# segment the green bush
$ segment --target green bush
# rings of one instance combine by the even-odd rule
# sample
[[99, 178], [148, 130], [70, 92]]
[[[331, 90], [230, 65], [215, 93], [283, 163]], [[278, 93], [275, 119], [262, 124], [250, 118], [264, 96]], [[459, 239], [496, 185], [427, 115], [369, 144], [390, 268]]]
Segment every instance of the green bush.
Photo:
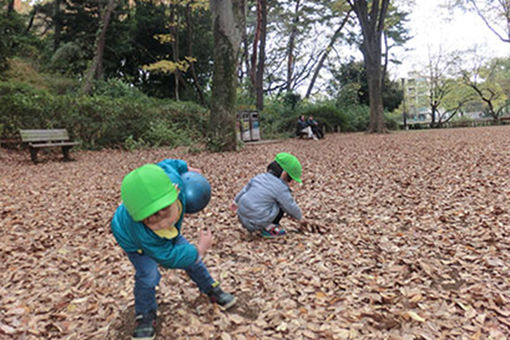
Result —
[[346, 123], [344, 127], [342, 127], [342, 131], [347, 131], [351, 132], [358, 131], [365, 131], [368, 129], [370, 113], [370, 108], [364, 105], [354, 105], [345, 108], [346, 119]]
[[105, 81], [96, 81], [94, 84], [92, 95], [96, 96], [96, 95], [109, 97], [114, 98], [120, 98], [127, 97], [134, 98], [145, 99], [149, 100], [147, 96], [137, 88], [126, 83], [121, 80], [117, 79], [112, 79]]
[[402, 121], [400, 113], [385, 113], [384, 117], [385, 121], [385, 125], [387, 129], [392, 130], [399, 130], [400, 128], [399, 123]]
[[[328, 131], [341, 131], [346, 132], [367, 131], [369, 123], [370, 107], [363, 105], [352, 105], [338, 106], [338, 103], [334, 101], [325, 101], [317, 103], [304, 103], [302, 102], [293, 109], [283, 101], [272, 101], [267, 104], [264, 110], [260, 115], [261, 123], [261, 127], [264, 138], [278, 138], [291, 136], [295, 136], [296, 123], [299, 116], [303, 115], [307, 118], [312, 115], [316, 121]], [[385, 124], [388, 129], [393, 130], [398, 129], [398, 119], [393, 115], [385, 113]]]
[[4, 124], [4, 137], [11, 138], [16, 136], [18, 129], [23, 128], [36, 128], [42, 126], [51, 126], [48, 113], [51, 112], [52, 98], [51, 94], [44, 90], [39, 90], [24, 84], [16, 83], [8, 83], [0, 82], [0, 124]]
[[87, 66], [87, 62], [86, 53], [82, 48], [77, 42], [68, 42], [61, 45], [55, 52], [52, 56], [49, 63], [48, 68], [49, 71], [67, 75], [71, 76], [77, 74], [81, 74], [85, 70]]
[[116, 93], [117, 97], [97, 94], [93, 96], [75, 95], [60, 95], [22, 83], [12, 82], [0, 82], [0, 122], [4, 127], [4, 137], [17, 137], [19, 129], [67, 128], [73, 139], [81, 141], [82, 148], [99, 149], [106, 147], [123, 147], [129, 149], [141, 147], [190, 145], [194, 142], [202, 143], [207, 132], [208, 110], [192, 103], [178, 103], [168, 100], [151, 99], [141, 94], [137, 96], [120, 95], [133, 90], [121, 86]]
[[277, 101], [271, 101], [265, 106], [264, 111], [259, 114], [261, 133], [264, 139], [277, 139], [286, 138], [294, 135], [295, 129], [295, 124], [297, 117], [294, 110]]

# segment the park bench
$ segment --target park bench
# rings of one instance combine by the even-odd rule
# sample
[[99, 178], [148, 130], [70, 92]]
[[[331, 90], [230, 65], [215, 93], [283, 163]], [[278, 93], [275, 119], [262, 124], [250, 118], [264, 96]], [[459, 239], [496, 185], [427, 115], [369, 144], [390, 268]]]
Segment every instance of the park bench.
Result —
[[506, 117], [501, 117], [500, 120], [502, 124], [510, 124], [510, 116], [504, 116]]
[[19, 130], [21, 136], [22, 142], [28, 143], [30, 151], [31, 159], [34, 163], [37, 163], [37, 153], [40, 148], [53, 147], [62, 147], [64, 161], [70, 161], [69, 150], [75, 145], [79, 143], [77, 142], [70, 141], [69, 135], [66, 129], [40, 129], [36, 130]]

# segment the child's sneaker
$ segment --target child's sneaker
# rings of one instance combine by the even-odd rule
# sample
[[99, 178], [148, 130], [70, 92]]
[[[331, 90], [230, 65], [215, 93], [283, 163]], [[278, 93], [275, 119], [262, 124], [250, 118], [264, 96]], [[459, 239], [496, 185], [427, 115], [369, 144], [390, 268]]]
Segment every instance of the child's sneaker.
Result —
[[212, 303], [217, 303], [221, 310], [226, 310], [230, 308], [235, 304], [236, 300], [234, 296], [230, 294], [223, 291], [220, 287], [218, 282], [215, 282], [212, 287], [208, 294], [209, 298]]
[[272, 224], [267, 227], [266, 228], [261, 230], [261, 236], [264, 238], [269, 239], [279, 237], [286, 235], [286, 232], [281, 226]]
[[136, 323], [136, 327], [134, 331], [131, 340], [151, 340], [155, 339], [156, 314], [154, 310], [145, 315], [141, 314], [136, 315], [135, 319]]

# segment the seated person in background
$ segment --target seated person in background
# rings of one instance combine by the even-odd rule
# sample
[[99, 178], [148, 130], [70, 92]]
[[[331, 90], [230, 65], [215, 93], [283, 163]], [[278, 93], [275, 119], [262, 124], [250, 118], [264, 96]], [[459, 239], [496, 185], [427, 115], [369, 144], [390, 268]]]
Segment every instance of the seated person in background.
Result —
[[311, 128], [312, 132], [317, 138], [321, 139], [325, 136], [324, 135], [321, 128], [319, 126], [318, 122], [315, 120], [314, 120], [313, 116], [309, 116], [307, 121], [306, 122], [307, 125]]
[[309, 126], [305, 120], [305, 116], [301, 115], [298, 120], [297, 122], [296, 135], [299, 137], [306, 136], [310, 139], [317, 139], [314, 135], [312, 131], [312, 128]]

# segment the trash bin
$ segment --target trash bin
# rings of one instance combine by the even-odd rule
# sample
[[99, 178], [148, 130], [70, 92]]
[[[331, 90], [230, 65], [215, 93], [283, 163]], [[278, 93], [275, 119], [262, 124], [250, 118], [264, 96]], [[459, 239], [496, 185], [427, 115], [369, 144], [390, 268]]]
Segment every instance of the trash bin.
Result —
[[260, 134], [259, 113], [256, 111], [239, 111], [238, 116], [239, 136], [242, 141], [256, 141], [260, 140]]

